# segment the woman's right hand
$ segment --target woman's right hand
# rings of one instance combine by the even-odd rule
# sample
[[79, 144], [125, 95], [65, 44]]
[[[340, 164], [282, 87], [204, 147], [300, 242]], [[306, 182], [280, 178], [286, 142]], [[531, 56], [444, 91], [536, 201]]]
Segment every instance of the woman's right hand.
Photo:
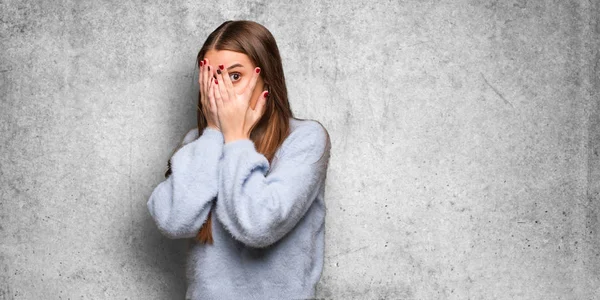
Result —
[[204, 59], [204, 60], [200, 62], [199, 80], [201, 99], [203, 113], [207, 121], [207, 126], [220, 131], [220, 126], [217, 111], [217, 106], [215, 102], [213, 90], [213, 83], [214, 79], [211, 71], [213, 68], [208, 63], [208, 59]]

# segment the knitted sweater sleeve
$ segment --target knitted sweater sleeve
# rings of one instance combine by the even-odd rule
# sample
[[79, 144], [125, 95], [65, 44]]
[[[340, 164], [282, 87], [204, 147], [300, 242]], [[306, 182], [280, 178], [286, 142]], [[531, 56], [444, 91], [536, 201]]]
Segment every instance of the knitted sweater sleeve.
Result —
[[269, 171], [269, 163], [265, 156], [257, 152], [251, 139], [242, 139], [229, 142], [224, 145], [221, 163], [216, 208], [216, 216], [234, 238], [251, 247], [259, 248], [268, 246], [279, 240], [295, 226], [307, 211], [316, 197], [325, 180], [329, 156], [330, 144], [328, 135], [324, 127], [317, 122], [313, 122], [298, 128], [289, 135], [281, 146], [282, 150], [273, 169]]
[[217, 196], [218, 163], [222, 153], [224, 139], [222, 133], [218, 130], [210, 128], [205, 128], [202, 135], [194, 140], [193, 131], [188, 132], [183, 141], [183, 146], [171, 157], [171, 175], [165, 180], [159, 183], [152, 192], [147, 204], [150, 213], [160, 231], [169, 238], [191, 238], [195, 236], [202, 225], [206, 220], [211, 206]]

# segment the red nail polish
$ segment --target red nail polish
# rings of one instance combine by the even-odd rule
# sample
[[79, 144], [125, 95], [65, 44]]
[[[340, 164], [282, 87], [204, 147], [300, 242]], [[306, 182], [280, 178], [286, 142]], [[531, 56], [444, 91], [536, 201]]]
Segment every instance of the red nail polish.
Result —
[[268, 96], [269, 92], [267, 91], [266, 90], [264, 97], [266, 98]]
[[218, 84], [218, 80], [216, 79], [214, 80], [215, 84]]
[[200, 61], [200, 66], [202, 67], [204, 63], [204, 61]]
[[224, 65], [220, 64], [222, 65], [219, 65], [219, 67], [222, 71], [224, 69]]
[[204, 64], [208, 63], [207, 62], [207, 60], [205, 59], [203, 59]]
[[255, 69], [256, 73], [260, 73], [260, 69], [261, 70], [258, 66], [256, 70]]

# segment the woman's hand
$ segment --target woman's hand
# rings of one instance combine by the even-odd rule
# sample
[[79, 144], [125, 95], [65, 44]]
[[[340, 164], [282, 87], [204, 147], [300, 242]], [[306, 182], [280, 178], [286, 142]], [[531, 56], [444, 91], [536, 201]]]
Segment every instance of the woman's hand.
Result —
[[199, 79], [201, 99], [203, 114], [206, 118], [207, 122], [207, 127], [210, 127], [214, 129], [220, 130], [220, 128], [217, 111], [217, 107], [215, 102], [214, 95], [212, 88], [214, 84], [212, 84], [213, 78], [210, 71], [212, 68], [208, 63], [208, 59], [204, 59], [204, 60], [200, 62]]
[[250, 135], [250, 129], [260, 118], [264, 112], [265, 105], [268, 92], [263, 90], [257, 101], [254, 109], [251, 108], [249, 104], [259, 76], [260, 68], [256, 67], [252, 77], [244, 89], [241, 94], [237, 94], [233, 87], [230, 77], [226, 69], [217, 69], [217, 80], [215, 80], [214, 93], [214, 97], [217, 108], [220, 127], [225, 139], [225, 143], [240, 139], [248, 139]]

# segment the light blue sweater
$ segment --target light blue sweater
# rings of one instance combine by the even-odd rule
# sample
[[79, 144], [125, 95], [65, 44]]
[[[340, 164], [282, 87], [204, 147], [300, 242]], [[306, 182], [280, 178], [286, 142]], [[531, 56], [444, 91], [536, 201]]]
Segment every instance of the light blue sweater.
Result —
[[[324, 200], [325, 182], [330, 153], [330, 140], [326, 130], [318, 121], [290, 118], [290, 134], [277, 151], [271, 166], [265, 156], [256, 151], [254, 143], [249, 139], [236, 140], [225, 144], [223, 134], [217, 130], [207, 127], [199, 138], [197, 127], [189, 131], [182, 142], [183, 146], [171, 158], [171, 175], [155, 187], [147, 203], [150, 214], [163, 234], [170, 238], [189, 238], [190, 246], [188, 253], [186, 270], [188, 282], [186, 299], [306, 299], [315, 297], [315, 289], [323, 269], [325, 219], [326, 209]], [[212, 226], [213, 244], [197, 243], [194, 238], [207, 218], [208, 213], [213, 204], [216, 209], [212, 215]]]

